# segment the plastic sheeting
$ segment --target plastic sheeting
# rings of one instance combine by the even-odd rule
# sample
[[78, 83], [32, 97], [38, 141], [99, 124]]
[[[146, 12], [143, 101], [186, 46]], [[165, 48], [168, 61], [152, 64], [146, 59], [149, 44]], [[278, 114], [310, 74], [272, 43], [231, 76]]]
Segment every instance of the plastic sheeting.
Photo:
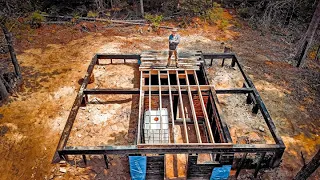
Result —
[[217, 167], [213, 169], [212, 174], [210, 178], [210, 180], [227, 180], [229, 176], [231, 168], [231, 165], [224, 165], [221, 167]]
[[146, 167], [147, 157], [145, 156], [129, 156], [130, 172], [132, 180], [145, 180], [146, 176]]

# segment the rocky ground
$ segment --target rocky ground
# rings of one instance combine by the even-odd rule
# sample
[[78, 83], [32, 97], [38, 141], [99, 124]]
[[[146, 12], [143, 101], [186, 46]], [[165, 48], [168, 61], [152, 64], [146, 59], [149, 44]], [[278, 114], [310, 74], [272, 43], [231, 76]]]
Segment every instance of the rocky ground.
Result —
[[[12, 97], [9, 102], [0, 108], [0, 154], [4, 157], [0, 159], [0, 179], [128, 179], [128, 163], [125, 157], [110, 157], [110, 169], [104, 169], [103, 157], [91, 156], [87, 167], [78, 156], [70, 159], [75, 163], [66, 164], [50, 164], [70, 109], [88, 65], [94, 54], [99, 52], [110, 53], [139, 53], [143, 50], [166, 50], [169, 31], [161, 30], [160, 33], [148, 32], [147, 28], [135, 27], [107, 28], [103, 26], [91, 26], [87, 24], [91, 32], [81, 32], [78, 26], [71, 27], [67, 26], [46, 25], [36, 30], [19, 31], [16, 46], [25, 84], [17, 97]], [[285, 57], [290, 54], [288, 44], [268, 35], [261, 36], [258, 32], [246, 28], [229, 30], [222, 32], [215, 27], [209, 27], [184, 29], [180, 31], [182, 38], [180, 49], [202, 50], [206, 52], [223, 52], [220, 47], [221, 41], [231, 42], [233, 46], [233, 51], [239, 55], [246, 71], [253, 80], [262, 97], [287, 148], [280, 167], [272, 170], [263, 170], [259, 177], [263, 179], [291, 179], [302, 166], [301, 151], [308, 162], [320, 146], [319, 127], [319, 96], [319, 66], [311, 61], [305, 69], [297, 69], [290, 65]], [[265, 129], [264, 124], [244, 123], [241, 117], [261, 119], [260, 115], [255, 116], [245, 113], [234, 121], [256, 132], [250, 136], [256, 140], [269, 142], [269, 135], [260, 130], [260, 126]], [[250, 111], [244, 101], [239, 101], [245, 97], [233, 97], [221, 97], [223, 103], [228, 104], [232, 101], [236, 107], [225, 106], [228, 117], [238, 116], [233, 109], [242, 107]], [[110, 82], [103, 82], [102, 74], [96, 74], [97, 78], [102, 80], [91, 86], [101, 87], [106, 83], [115, 87], [118, 78], [130, 83], [126, 84], [131, 87], [134, 77], [116, 76], [117, 69], [114, 73], [107, 74]], [[211, 77], [222, 82], [231, 77], [225, 77], [217, 72], [212, 71]], [[251, 130], [241, 131], [230, 125], [231, 131], [238, 136], [247, 135]], [[114, 112], [120, 111], [129, 114], [131, 103], [125, 108], [113, 106]], [[237, 76], [230, 85], [241, 86], [240, 80]], [[87, 132], [74, 133], [74, 138], [82, 138]], [[252, 178], [252, 173], [241, 173], [242, 178]], [[124, 135], [121, 141], [130, 141], [130, 134]], [[310, 179], [319, 179], [319, 169]], [[128, 72], [135, 73], [132, 67], [126, 67]], [[226, 66], [222, 71], [235, 71]], [[216, 85], [224, 87], [225, 82]], [[3, 63], [9, 61], [2, 58]], [[105, 123], [103, 120], [95, 123]]]

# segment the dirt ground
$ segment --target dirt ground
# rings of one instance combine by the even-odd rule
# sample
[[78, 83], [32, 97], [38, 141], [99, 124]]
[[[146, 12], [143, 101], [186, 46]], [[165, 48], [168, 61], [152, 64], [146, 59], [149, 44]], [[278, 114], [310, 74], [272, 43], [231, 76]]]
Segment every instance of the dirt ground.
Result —
[[[0, 108], [0, 154], [4, 157], [0, 159], [0, 179], [129, 179], [128, 164], [126, 157], [109, 157], [110, 169], [105, 169], [103, 157], [91, 156], [88, 160], [88, 166], [85, 166], [79, 157], [70, 158], [75, 164], [62, 165], [50, 164], [70, 109], [80, 86], [79, 84], [93, 55], [98, 52], [111, 53], [139, 53], [143, 50], [166, 50], [169, 31], [161, 30], [160, 34], [148, 32], [146, 28], [135, 27], [105, 28], [99, 26], [88, 33], [81, 32], [78, 26], [73, 27], [52, 25], [45, 25], [39, 29], [30, 31], [19, 31], [16, 46], [25, 84], [17, 97], [11, 97], [10, 101]], [[233, 49], [240, 57], [246, 71], [251, 77], [260, 93], [287, 148], [280, 168], [263, 170], [259, 174], [260, 179], [291, 179], [303, 165], [301, 159], [300, 152], [304, 153], [307, 163], [320, 146], [319, 127], [320, 123], [319, 66], [311, 61], [305, 69], [296, 69], [288, 63], [286, 57], [292, 53], [288, 49], [288, 44], [268, 35], [261, 36], [259, 32], [244, 28], [219, 33], [216, 27], [197, 28], [192, 28], [180, 31], [182, 38], [180, 49], [202, 50], [206, 52], [223, 52], [220, 48], [221, 40], [227, 40], [232, 43]], [[101, 87], [107, 84], [113, 87], [118, 84], [105, 82], [101, 75], [127, 82], [125, 86], [132, 87], [134, 79], [123, 79], [113, 74], [106, 74], [102, 73], [96, 75], [101, 81], [94, 83], [93, 87]], [[250, 123], [249, 127], [257, 134], [251, 135], [261, 141], [269, 141], [269, 136], [258, 130], [264, 123], [258, 124]], [[119, 107], [112, 107], [115, 113], [119, 111], [128, 116], [132, 104], [128, 103], [125, 108]], [[222, 104], [246, 97], [230, 97], [220, 97]], [[231, 131], [238, 135], [249, 133], [251, 130], [239, 131], [230, 127]], [[251, 107], [240, 100], [235, 102], [239, 106], [244, 106], [249, 111]], [[85, 129], [81, 132], [72, 136], [81, 138], [86, 134]], [[245, 174], [243, 170], [242, 179], [252, 178], [252, 173]], [[245, 117], [260, 119], [260, 114], [254, 117], [250, 114], [241, 114]], [[130, 133], [123, 136], [121, 141], [130, 141]], [[320, 174], [319, 170], [309, 179], [319, 179]], [[223, 80], [222, 76], [212, 73], [211, 77]], [[236, 79], [233, 85], [242, 86], [241, 80]], [[132, 67], [126, 67], [129, 73], [135, 73]], [[235, 111], [229, 111], [228, 117], [234, 116]], [[106, 123], [105, 118], [96, 123]], [[224, 71], [235, 71], [226, 67]], [[67, 172], [61, 171], [61, 167], [66, 168]], [[247, 124], [237, 119], [243, 126]], [[134, 97], [124, 97], [124, 101], [129, 98]], [[81, 112], [87, 111], [81, 108]], [[143, 30], [142, 35], [139, 29]], [[129, 125], [124, 123], [124, 127]], [[94, 97], [90, 100], [95, 101]]]

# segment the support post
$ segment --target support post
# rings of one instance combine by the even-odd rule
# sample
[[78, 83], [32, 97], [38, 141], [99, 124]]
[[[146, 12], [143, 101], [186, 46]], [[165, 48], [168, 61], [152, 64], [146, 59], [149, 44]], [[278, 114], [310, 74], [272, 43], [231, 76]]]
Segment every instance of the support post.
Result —
[[282, 150], [277, 150], [274, 155], [271, 161], [270, 162], [270, 167], [273, 167], [274, 168], [279, 166], [280, 165], [282, 156], [284, 152], [284, 149], [280, 149]]
[[84, 155], [82, 155], [83, 160], [85, 164], [86, 166], [87, 164], [86, 156]]
[[105, 163], [107, 169], [109, 169], [108, 162], [109, 164], [108, 160], [107, 155], [104, 154], [104, 156], [103, 154]]
[[234, 67], [236, 63], [236, 61], [235, 57], [232, 57], [231, 67]]
[[241, 159], [240, 163], [239, 164], [239, 168], [238, 166], [235, 176], [237, 180], [238, 175], [239, 175], [242, 168], [246, 159], [248, 153], [245, 153]]
[[259, 110], [259, 108], [258, 104], [254, 104], [253, 108], [252, 109], [252, 113], [257, 114]]
[[259, 160], [254, 173], [254, 177], [256, 178], [258, 173], [260, 169], [261, 164], [266, 154], [266, 152], [264, 152], [261, 154], [261, 158]]
[[85, 94], [82, 99], [81, 106], [86, 106], [86, 105], [88, 102], [88, 96], [89, 95]]
[[252, 103], [252, 99], [250, 93], [248, 93], [246, 101], [246, 104], [251, 104]]

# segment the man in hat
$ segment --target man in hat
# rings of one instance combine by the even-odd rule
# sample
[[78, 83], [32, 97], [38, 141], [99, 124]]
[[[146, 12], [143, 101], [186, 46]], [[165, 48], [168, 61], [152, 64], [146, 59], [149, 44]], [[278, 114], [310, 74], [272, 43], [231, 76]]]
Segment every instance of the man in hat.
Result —
[[168, 60], [167, 67], [169, 67], [171, 63], [171, 57], [173, 53], [175, 57], [176, 67], [178, 67], [177, 54], [177, 47], [180, 42], [180, 36], [181, 35], [177, 34], [177, 29], [175, 28], [171, 30], [173, 31], [172, 32], [170, 36], [169, 37], [169, 55]]

